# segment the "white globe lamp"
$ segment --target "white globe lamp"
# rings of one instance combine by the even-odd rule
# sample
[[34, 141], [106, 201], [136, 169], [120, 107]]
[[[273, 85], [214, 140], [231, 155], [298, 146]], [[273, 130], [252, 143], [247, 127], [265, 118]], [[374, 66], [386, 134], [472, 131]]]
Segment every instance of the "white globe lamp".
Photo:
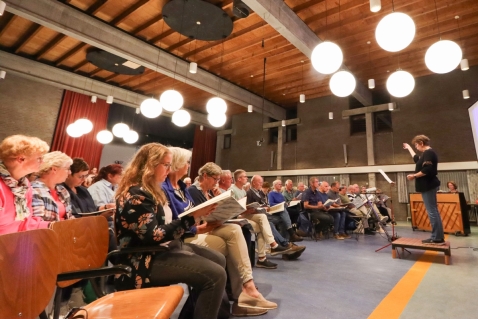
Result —
[[214, 114], [219, 113], [224, 115], [227, 110], [227, 105], [225, 101], [222, 98], [218, 97], [214, 97], [210, 99], [209, 99], [206, 106], [207, 112], [210, 114]]
[[113, 126], [112, 131], [115, 136], [120, 138], [124, 136], [129, 130], [129, 126], [127, 124], [123, 123], [118, 123]]
[[386, 83], [387, 90], [392, 96], [400, 98], [409, 95], [413, 90], [415, 85], [415, 81], [412, 75], [408, 72], [402, 70], [398, 70], [390, 75]]
[[210, 124], [215, 127], [220, 127], [224, 125], [226, 121], [226, 115], [221, 113], [216, 113], [218, 114], [208, 114], [208, 117], [207, 117]]
[[100, 142], [102, 144], [106, 144], [110, 143], [113, 139], [113, 135], [110, 131], [106, 130], [101, 130], [103, 131], [98, 132], [97, 137], [96, 135], [98, 142]]
[[452, 41], [446, 40], [440, 40], [429, 47], [425, 55], [425, 62], [427, 66], [431, 71], [435, 73], [442, 74], [447, 73], [453, 70], [460, 64], [462, 57], [462, 51], [459, 45]]
[[183, 106], [184, 100], [182, 96], [178, 91], [174, 90], [168, 90], [164, 92], [163, 92], [160, 97], [160, 101], [159, 99], [161, 105], [165, 110], [170, 112], [174, 112], [178, 110]]
[[176, 125], [180, 127], [183, 127], [189, 124], [191, 119], [190, 113], [183, 109], [182, 109], [173, 113], [172, 118], [172, 122]]
[[82, 134], [86, 134], [92, 131], [93, 127], [93, 125], [91, 121], [85, 118], [81, 118], [83, 119], [78, 119], [75, 123], [75, 124], [82, 132]]
[[131, 144], [132, 144], [138, 141], [139, 136], [137, 132], [133, 130], [129, 130], [123, 137], [123, 139], [126, 143]]
[[313, 66], [319, 73], [326, 74], [331, 74], [335, 72], [339, 69], [342, 64], [343, 60], [343, 55], [342, 51], [338, 45], [332, 42], [328, 41], [324, 41], [315, 47], [312, 52], [311, 57], [311, 61]]
[[73, 124], [69, 124], [66, 130], [68, 135], [71, 137], [75, 138], [79, 137], [83, 135], [82, 129], [75, 123], [71, 123]]
[[158, 99], [148, 98], [141, 103], [140, 107], [140, 111], [145, 117], [150, 118], [155, 118], [159, 116], [162, 112], [162, 107]]
[[330, 88], [333, 94], [339, 97], [344, 97], [348, 96], [354, 92], [356, 85], [356, 81], [354, 77], [350, 72], [346, 71], [339, 71], [332, 76], [329, 82]]
[[411, 17], [406, 14], [399, 12], [394, 12], [389, 14], [382, 19], [377, 26], [375, 33], [376, 40], [380, 47], [385, 50], [391, 52], [397, 52], [407, 47], [411, 43], [414, 38], [416, 30], [415, 24]]

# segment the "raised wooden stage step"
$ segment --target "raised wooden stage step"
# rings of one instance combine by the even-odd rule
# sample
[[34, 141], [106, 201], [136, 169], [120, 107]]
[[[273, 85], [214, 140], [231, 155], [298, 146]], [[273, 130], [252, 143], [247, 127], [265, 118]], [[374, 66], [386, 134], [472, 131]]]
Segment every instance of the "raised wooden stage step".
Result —
[[396, 248], [402, 248], [402, 254], [406, 248], [411, 249], [415, 249], [435, 251], [444, 252], [445, 256], [445, 264], [449, 266], [451, 259], [451, 253], [450, 244], [447, 240], [444, 244], [423, 244], [421, 239], [411, 238], [400, 238], [392, 242], [392, 257], [397, 259], [397, 253]]

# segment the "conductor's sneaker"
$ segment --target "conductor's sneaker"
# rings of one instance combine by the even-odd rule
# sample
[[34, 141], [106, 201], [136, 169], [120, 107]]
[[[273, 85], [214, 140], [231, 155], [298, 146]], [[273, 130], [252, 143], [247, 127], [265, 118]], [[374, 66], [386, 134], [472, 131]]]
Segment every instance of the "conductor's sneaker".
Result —
[[285, 247], [278, 244], [277, 245], [274, 249], [271, 245], [271, 250], [270, 255], [273, 256], [286, 253], [287, 252], [290, 250], [290, 247], [287, 246]]
[[424, 244], [428, 244], [433, 243], [433, 239], [429, 238], [428, 239], [422, 240], [423, 245]]
[[262, 261], [258, 260], [256, 263], [256, 267], [261, 268], [271, 269], [275, 269], [277, 268], [277, 264], [271, 262], [267, 259], [265, 259]]

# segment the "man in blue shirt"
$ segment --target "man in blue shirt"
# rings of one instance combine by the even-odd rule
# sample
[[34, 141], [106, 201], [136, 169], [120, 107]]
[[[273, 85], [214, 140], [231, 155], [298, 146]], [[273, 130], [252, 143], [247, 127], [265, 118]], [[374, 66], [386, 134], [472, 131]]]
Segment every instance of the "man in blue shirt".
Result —
[[292, 225], [289, 213], [286, 208], [285, 198], [281, 192], [282, 188], [282, 184], [281, 180], [275, 180], [273, 183], [273, 189], [268, 195], [269, 205], [274, 206], [284, 202], [284, 209], [282, 212], [271, 215], [268, 216], [269, 220], [275, 224], [278, 222], [282, 221], [285, 226], [286, 230], [289, 235], [289, 241], [294, 242], [303, 241], [302, 237], [296, 234], [296, 232]]
[[310, 213], [311, 221], [315, 224], [316, 230], [316, 239], [319, 240], [323, 238], [323, 233], [327, 232], [330, 225], [334, 222], [332, 217], [327, 212], [329, 208], [323, 205], [327, 200], [327, 195], [320, 192], [319, 189], [319, 180], [315, 177], [311, 177], [309, 180], [310, 187], [305, 191], [302, 198], [306, 212]]

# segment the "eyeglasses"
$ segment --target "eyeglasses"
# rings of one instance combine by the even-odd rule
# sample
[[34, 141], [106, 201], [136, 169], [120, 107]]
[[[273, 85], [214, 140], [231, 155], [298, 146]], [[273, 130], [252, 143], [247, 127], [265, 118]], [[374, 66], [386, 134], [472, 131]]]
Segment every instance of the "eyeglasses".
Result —
[[207, 177], [209, 177], [213, 179], [213, 181], [214, 179], [216, 183], [217, 182], [221, 179], [220, 178], [216, 178], [212, 176], [208, 175]]
[[84, 179], [88, 177], [88, 174], [84, 174], [82, 175], [77, 176], [81, 179]]
[[170, 163], [159, 163], [162, 165], [167, 169], [171, 169], [172, 164]]
[[88, 313], [86, 309], [82, 308], [72, 308], [66, 315], [64, 318], [65, 319], [88, 319]]

